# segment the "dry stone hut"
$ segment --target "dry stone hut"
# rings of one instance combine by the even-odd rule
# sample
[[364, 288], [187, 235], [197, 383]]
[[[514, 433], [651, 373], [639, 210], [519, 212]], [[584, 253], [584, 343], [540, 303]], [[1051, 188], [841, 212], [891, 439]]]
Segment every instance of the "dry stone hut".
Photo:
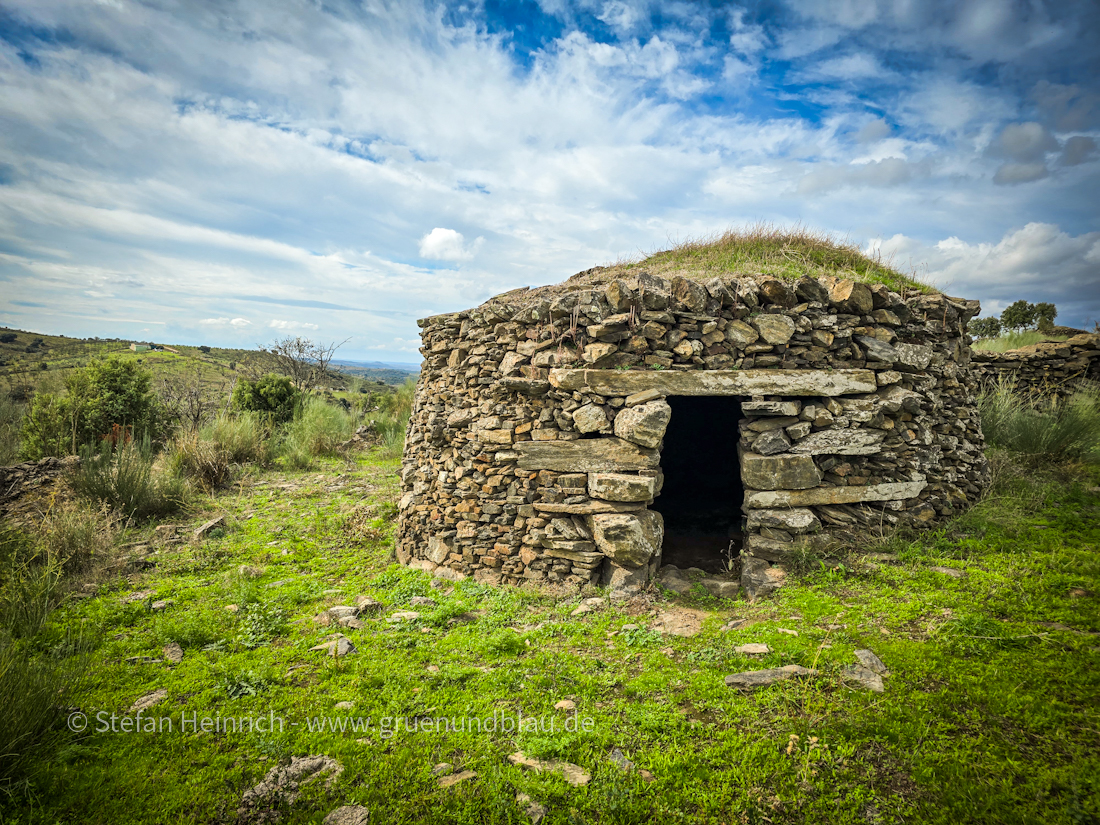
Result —
[[783, 564], [791, 555], [904, 522], [927, 524], [976, 498], [988, 482], [965, 324], [979, 312], [979, 304], [923, 290], [828, 277], [699, 276], [689, 272], [654, 274], [642, 266], [590, 269], [557, 286], [505, 293], [474, 309], [422, 319], [423, 365], [405, 446], [397, 548], [399, 561], [454, 578], [466, 576], [494, 584], [607, 585], [619, 599], [645, 586], [668, 564], [661, 581], [677, 582], [676, 570], [694, 567], [712, 574], [703, 584], [721, 596], [737, 592], [737, 578], [750, 599], [781, 585]]

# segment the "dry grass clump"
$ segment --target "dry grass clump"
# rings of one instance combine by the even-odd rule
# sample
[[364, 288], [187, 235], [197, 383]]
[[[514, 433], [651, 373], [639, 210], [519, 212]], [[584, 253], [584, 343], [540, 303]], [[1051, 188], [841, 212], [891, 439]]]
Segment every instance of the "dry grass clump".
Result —
[[914, 289], [925, 292], [935, 291], [912, 274], [904, 275], [878, 254], [867, 254], [854, 242], [836, 237], [830, 233], [801, 226], [782, 227], [766, 223], [760, 223], [744, 228], [730, 228], [714, 235], [682, 241], [668, 249], [625, 264], [626, 269], [643, 268], [654, 274], [680, 274], [688, 277], [711, 276], [727, 273], [750, 275], [767, 275], [788, 279], [804, 277], [834, 276], [869, 283], [882, 283], [893, 289]]

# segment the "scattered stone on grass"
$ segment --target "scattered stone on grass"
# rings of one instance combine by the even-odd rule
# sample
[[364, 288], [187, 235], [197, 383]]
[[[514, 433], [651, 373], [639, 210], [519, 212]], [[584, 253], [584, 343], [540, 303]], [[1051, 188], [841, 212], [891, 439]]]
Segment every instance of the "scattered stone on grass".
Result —
[[706, 577], [701, 582], [702, 586], [714, 597], [722, 599], [735, 599], [739, 593], [740, 585], [738, 581], [733, 581], [716, 577]]
[[777, 632], [783, 634], [792, 636], [796, 637], [800, 636], [798, 632], [793, 630], [782, 628], [776, 628]]
[[159, 657], [143, 656], [133, 656], [125, 659], [127, 664], [152, 664], [161, 662], [163, 660]]
[[165, 600], [159, 600], [151, 603], [150, 608], [154, 611], [162, 611], [174, 605], [174, 600], [169, 599]]
[[420, 613], [415, 611], [398, 611], [387, 617], [387, 621], [391, 623], [405, 621], [414, 621], [420, 618]]
[[244, 578], [255, 579], [262, 577], [265, 571], [261, 568], [256, 566], [246, 564], [242, 564], [238, 569], [239, 574]]
[[854, 654], [861, 665], [875, 673], [883, 675], [888, 675], [889, 671], [879, 657], [869, 649], [856, 649]]
[[173, 664], [177, 664], [181, 662], [184, 656], [184, 652], [181, 646], [175, 642], [171, 642], [163, 647], [162, 651], [166, 660]]
[[965, 573], [961, 570], [954, 568], [942, 566], [933, 566], [928, 568], [929, 570], [949, 576], [953, 578], [962, 578]]
[[322, 825], [366, 825], [369, 821], [369, 810], [367, 807], [358, 805], [346, 805], [331, 811], [323, 820]]
[[132, 714], [141, 712], [150, 708], [157, 704], [166, 698], [169, 692], [165, 689], [161, 688], [145, 695], [139, 698], [133, 703], [128, 712]]
[[419, 596], [414, 596], [409, 600], [410, 605], [416, 607], [433, 607], [437, 606], [437, 602], [429, 597]]
[[240, 607], [236, 604], [229, 604], [224, 606], [225, 610], [231, 613], [235, 613], [239, 612]]
[[790, 679], [800, 679], [815, 675], [817, 671], [797, 665], [788, 665], [782, 667], [737, 673], [725, 677], [725, 685], [744, 690], [749, 690], [766, 687]]
[[734, 630], [744, 626], [748, 623], [748, 619], [742, 619], [732, 619], [721, 628], [723, 630]]
[[336, 634], [336, 636], [328, 638], [317, 645], [308, 649], [311, 651], [323, 651], [334, 657], [340, 657], [359, 652], [353, 643], [341, 634]]
[[621, 770], [625, 772], [629, 772], [634, 771], [635, 764], [626, 757], [622, 750], [617, 747], [609, 753], [609, 758], [612, 763]]
[[452, 774], [440, 777], [437, 781], [438, 788], [448, 788], [470, 779], [476, 778], [477, 773], [471, 770], [467, 770], [456, 774]]
[[703, 623], [709, 614], [705, 611], [688, 608], [674, 608], [661, 612], [650, 624], [650, 629], [666, 634], [684, 637], [696, 636], [701, 630]]
[[339, 625], [346, 628], [356, 630], [360, 630], [366, 627], [365, 623], [357, 618], [348, 616], [350, 617], [344, 617], [338, 620]]
[[519, 793], [516, 798], [516, 802], [523, 807], [525, 812], [533, 825], [538, 825], [546, 815], [548, 809], [542, 804], [532, 800], [530, 796], [524, 793]]
[[355, 604], [359, 611], [360, 615], [371, 613], [378, 613], [383, 609], [383, 605], [371, 597], [364, 595], [358, 595], [355, 600]]
[[343, 770], [342, 765], [330, 757], [323, 755], [310, 755], [302, 757], [292, 757], [289, 765], [273, 767], [260, 783], [245, 791], [237, 811], [237, 822], [242, 825], [260, 822], [272, 822], [278, 819], [278, 812], [271, 807], [278, 801], [292, 806], [300, 794], [301, 787], [328, 774], [324, 785], [329, 788]]
[[881, 675], [868, 668], [861, 665], [849, 665], [842, 670], [843, 677], [846, 681], [854, 682], [865, 688], [878, 693], [884, 692], [884, 685]]
[[192, 535], [196, 539], [201, 539], [217, 528], [226, 526], [226, 519], [224, 515], [220, 515], [210, 520], [194, 530]]
[[606, 602], [604, 598], [600, 597], [592, 597], [582, 601], [579, 606], [570, 613], [571, 616], [578, 616], [597, 611], [605, 606]]
[[137, 591], [122, 598], [122, 603], [130, 603], [148, 600], [149, 598], [153, 596], [155, 591], [151, 589]]
[[575, 709], [576, 705], [572, 700], [564, 699], [556, 703], [553, 707], [557, 710], [570, 711]]
[[508, 756], [508, 760], [513, 764], [519, 767], [532, 770], [537, 773], [547, 772], [554, 773], [560, 776], [568, 783], [575, 786], [585, 786], [591, 779], [591, 775], [579, 766], [562, 760], [542, 760], [527, 756], [519, 751]]
[[339, 710], [350, 710], [354, 709], [354, 703], [350, 701], [342, 701], [334, 704], [334, 709]]
[[437, 764], [433, 767], [431, 772], [434, 777], [446, 776], [452, 774], [454, 770], [454, 764], [446, 762], [442, 762]]
[[734, 652], [740, 655], [765, 655], [771, 652], [770, 648], [767, 644], [761, 643], [749, 643], [735, 647]]

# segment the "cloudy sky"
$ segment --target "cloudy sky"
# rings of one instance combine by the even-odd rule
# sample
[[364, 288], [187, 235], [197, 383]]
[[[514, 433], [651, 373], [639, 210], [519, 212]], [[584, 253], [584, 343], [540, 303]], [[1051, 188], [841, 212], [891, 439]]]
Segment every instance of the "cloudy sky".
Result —
[[250, 347], [292, 332], [327, 341], [352, 336], [343, 357], [418, 362], [416, 317], [468, 307], [505, 289], [559, 281], [579, 270], [757, 220], [824, 228], [880, 250], [950, 293], [981, 299], [988, 315], [1019, 298], [1057, 302], [1060, 322], [1091, 328], [1100, 316], [1100, 6], [1090, 0], [782, 0], [747, 3], [604, 0], [435, 3], [260, 0], [0, 0], [0, 324], [45, 332]]

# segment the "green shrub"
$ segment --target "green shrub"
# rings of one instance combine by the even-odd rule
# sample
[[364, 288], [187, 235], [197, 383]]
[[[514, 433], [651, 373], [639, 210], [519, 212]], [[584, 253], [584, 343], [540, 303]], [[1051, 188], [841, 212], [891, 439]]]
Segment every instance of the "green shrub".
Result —
[[43, 520], [40, 530], [40, 544], [50, 556], [57, 559], [66, 573], [87, 572], [98, 562], [103, 562], [110, 558], [118, 535], [118, 522], [104, 509], [95, 510], [78, 503], [68, 503], [52, 509]]
[[76, 493], [83, 498], [104, 504], [124, 517], [140, 519], [165, 515], [179, 509], [185, 502], [187, 490], [183, 480], [168, 473], [158, 474], [154, 472], [151, 440], [147, 437], [140, 442], [123, 442], [115, 445], [107, 441], [102, 442], [98, 454], [90, 445], [81, 450], [81, 465], [72, 475], [71, 482]]
[[37, 393], [22, 428], [22, 452], [27, 458], [36, 459], [52, 455], [74, 454], [82, 444], [95, 443], [108, 436], [116, 438], [127, 433], [139, 437], [149, 436], [154, 442], [158, 442], [164, 430], [164, 416], [158, 398], [150, 389], [150, 375], [132, 362], [112, 357], [72, 371], [65, 378], [65, 394], [60, 396], [52, 392]]
[[303, 396], [287, 376], [268, 374], [255, 381], [241, 378], [233, 391], [232, 404], [238, 411], [260, 413], [276, 423], [285, 423], [291, 421], [302, 406]]
[[201, 429], [202, 437], [209, 440], [225, 453], [229, 462], [240, 464], [249, 463], [264, 464], [269, 460], [268, 445], [270, 430], [258, 412], [243, 412], [234, 417], [223, 413]]
[[235, 416], [222, 414], [196, 432], [179, 434], [172, 442], [168, 451], [167, 464], [169, 470], [175, 477], [192, 479], [208, 490], [227, 482], [232, 474], [232, 464], [256, 463], [262, 465], [269, 461], [269, 431], [260, 414], [255, 412], [245, 412]]
[[204, 438], [200, 433], [192, 431], [177, 435], [170, 443], [166, 459], [166, 470], [173, 476], [181, 479], [186, 478], [196, 482], [205, 489], [209, 490], [227, 482], [232, 475], [228, 455], [214, 441]]
[[326, 404], [323, 400], [314, 398], [305, 403], [298, 417], [287, 426], [282, 443], [282, 453], [286, 464], [292, 468], [303, 469], [309, 466], [313, 457], [334, 455], [341, 444], [350, 439], [354, 431], [354, 418], [342, 408]]
[[25, 411], [25, 407], [12, 398], [10, 392], [4, 391], [0, 393], [0, 467], [16, 463], [20, 454], [20, 432]]
[[1081, 389], [1068, 397], [1052, 397], [1026, 398], [1015, 393], [1009, 384], [1001, 383], [982, 394], [979, 399], [983, 433], [990, 444], [1010, 451], [1029, 464], [1054, 464], [1066, 461], [1100, 462], [1100, 390], [1092, 387]]

